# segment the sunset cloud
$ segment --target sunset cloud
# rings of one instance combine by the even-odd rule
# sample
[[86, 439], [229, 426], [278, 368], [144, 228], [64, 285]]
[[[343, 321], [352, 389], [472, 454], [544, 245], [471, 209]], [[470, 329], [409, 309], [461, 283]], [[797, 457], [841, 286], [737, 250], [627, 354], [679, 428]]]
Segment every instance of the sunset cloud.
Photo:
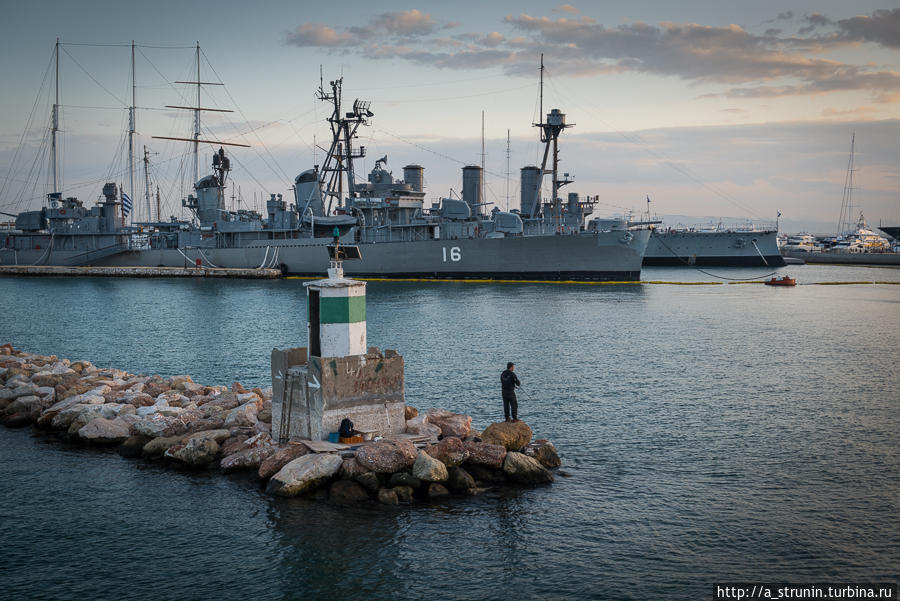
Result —
[[[297, 26], [294, 31], [288, 32], [285, 37], [285, 44], [301, 47], [322, 47], [329, 48], [352, 45], [379, 37], [386, 38], [411, 39], [433, 33], [439, 28], [431, 16], [416, 9], [405, 11], [381, 13], [371, 18], [366, 25], [337, 29], [323, 24], [305, 23]], [[452, 23], [445, 26], [453, 27]]]
[[507, 74], [526, 74], [542, 52], [554, 74], [573, 76], [631, 72], [678, 78], [693, 84], [720, 84], [728, 87], [704, 97], [751, 98], [814, 95], [840, 91], [867, 91], [875, 102], [890, 102], [900, 91], [900, 72], [872, 64], [850, 64], [819, 57], [825, 52], [852, 44], [869, 43], [888, 49], [900, 48], [900, 9], [875, 11], [871, 15], [835, 20], [817, 12], [797, 18], [792, 11], [782, 12], [768, 22], [793, 21], [801, 26], [797, 34], [783, 34], [783, 28], [770, 28], [760, 35], [737, 25], [712, 26], [693, 23], [662, 22], [657, 24], [634, 22], [609, 27], [581, 14], [573, 6], [564, 4], [553, 10], [570, 14], [556, 18], [523, 14], [506, 16], [502, 24], [510, 31], [462, 32], [447, 38], [433, 35], [443, 28], [429, 15], [417, 10], [379, 14], [360, 27], [335, 28], [318, 24], [302, 24], [287, 36], [287, 44], [351, 52], [373, 59], [397, 58], [443, 69], [477, 69], [500, 68]]

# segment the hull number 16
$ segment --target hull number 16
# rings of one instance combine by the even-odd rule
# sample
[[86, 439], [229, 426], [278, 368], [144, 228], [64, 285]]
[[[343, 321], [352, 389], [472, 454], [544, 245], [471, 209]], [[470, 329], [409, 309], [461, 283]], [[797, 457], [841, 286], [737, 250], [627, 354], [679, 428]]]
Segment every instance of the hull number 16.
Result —
[[[460, 247], [451, 247], [449, 251], [449, 257], [450, 261], [457, 262], [461, 260], [461, 251]], [[443, 261], [447, 263], [448, 257], [448, 250], [446, 247], [442, 247], [443, 255]]]

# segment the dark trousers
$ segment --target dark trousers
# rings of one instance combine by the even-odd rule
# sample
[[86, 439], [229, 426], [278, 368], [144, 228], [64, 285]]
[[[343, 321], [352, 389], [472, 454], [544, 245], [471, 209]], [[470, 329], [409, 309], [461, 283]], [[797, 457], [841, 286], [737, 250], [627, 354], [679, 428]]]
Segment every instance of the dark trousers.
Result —
[[517, 398], [514, 391], [503, 391], [502, 393], [504, 413], [505, 419], [517, 419]]

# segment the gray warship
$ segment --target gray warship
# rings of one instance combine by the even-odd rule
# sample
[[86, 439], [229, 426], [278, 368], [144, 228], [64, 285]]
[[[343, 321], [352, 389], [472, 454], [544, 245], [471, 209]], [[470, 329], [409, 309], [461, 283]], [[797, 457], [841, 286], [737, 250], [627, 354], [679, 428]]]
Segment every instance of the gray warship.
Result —
[[[598, 198], [569, 193], [563, 202], [559, 190], [573, 180], [558, 173], [558, 136], [568, 127], [565, 114], [554, 108], [538, 126], [544, 148], [542, 165], [521, 168], [520, 209], [511, 211], [484, 210], [482, 167], [473, 165], [462, 168], [462, 197], [425, 202], [424, 167], [407, 164], [400, 180], [386, 169], [387, 157], [378, 160], [364, 182], [358, 183], [353, 161], [365, 156], [365, 147], [355, 145], [358, 130], [374, 116], [368, 101], [356, 99], [346, 113], [342, 104], [342, 78], [319, 86], [318, 97], [331, 105], [332, 142], [323, 163], [300, 173], [294, 181], [292, 202], [272, 193], [266, 204], [266, 215], [250, 210], [227, 211], [225, 192], [232, 163], [221, 146], [212, 156], [213, 173], [197, 180], [193, 192], [181, 204], [193, 214], [191, 222], [174, 218], [126, 225], [122, 210], [132, 202], [114, 183], [107, 183], [96, 206], [88, 208], [78, 199], [53, 191], [42, 209], [11, 215], [16, 221], [0, 231], [0, 263], [25, 265], [198, 266], [240, 268], [279, 268], [285, 275], [318, 276], [328, 261], [328, 248], [336, 235], [342, 245], [357, 245], [362, 258], [346, 263], [346, 274], [358, 277], [473, 279], [637, 281], [651, 230], [614, 220], [600, 228], [588, 228], [585, 223]], [[56, 170], [57, 103], [53, 105], [51, 159], [54, 185], [59, 185]], [[193, 139], [196, 171], [199, 136], [199, 50], [197, 81], [198, 93]], [[551, 198], [540, 197], [545, 176], [551, 176]]]

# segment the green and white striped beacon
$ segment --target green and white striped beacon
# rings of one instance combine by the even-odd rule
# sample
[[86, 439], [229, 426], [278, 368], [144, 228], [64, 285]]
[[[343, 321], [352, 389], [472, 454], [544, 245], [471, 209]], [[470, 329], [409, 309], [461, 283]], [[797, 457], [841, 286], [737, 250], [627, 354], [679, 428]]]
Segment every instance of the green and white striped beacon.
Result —
[[[366, 282], [344, 278], [342, 262], [336, 258], [331, 260], [327, 279], [317, 280], [305, 283], [307, 289], [308, 311], [309, 356], [321, 357], [341, 357], [366, 354], [367, 349], [366, 302]], [[335, 257], [339, 256], [335, 250]]]

